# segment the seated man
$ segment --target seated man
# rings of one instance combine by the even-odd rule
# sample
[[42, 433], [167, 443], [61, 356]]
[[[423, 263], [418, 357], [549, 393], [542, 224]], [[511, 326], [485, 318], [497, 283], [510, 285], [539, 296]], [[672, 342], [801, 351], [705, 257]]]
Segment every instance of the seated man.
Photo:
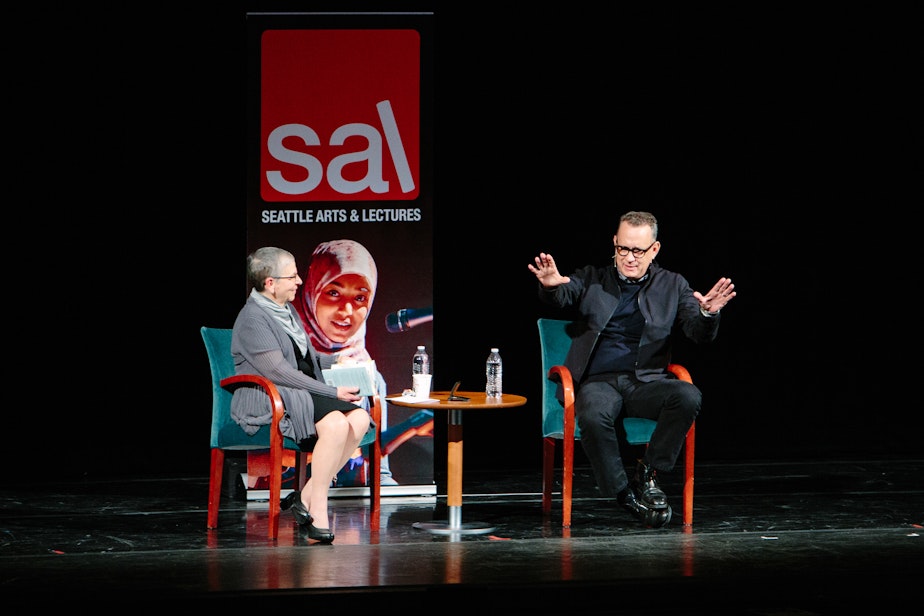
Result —
[[[710, 342], [717, 336], [720, 310], [737, 294], [729, 278], [721, 278], [706, 295], [692, 290], [684, 277], [661, 267], [654, 261], [660, 249], [657, 220], [651, 213], [631, 211], [622, 215], [614, 238], [615, 252], [613, 266], [586, 266], [567, 276], [561, 275], [551, 254], [540, 253], [528, 267], [539, 282], [539, 299], [560, 308], [574, 307], [588, 329], [573, 339], [565, 360], [573, 378], [575, 390], [575, 416], [581, 431], [581, 441], [602, 494], [615, 500], [649, 527], [662, 527], [671, 520], [671, 507], [657, 480], [657, 474], [672, 471], [688, 431], [700, 410], [702, 394], [694, 384], [676, 379], [666, 370], [671, 358], [671, 336], [675, 323], [693, 342]], [[622, 412], [628, 416], [657, 420], [657, 427], [630, 483], [619, 449], [617, 427]]]

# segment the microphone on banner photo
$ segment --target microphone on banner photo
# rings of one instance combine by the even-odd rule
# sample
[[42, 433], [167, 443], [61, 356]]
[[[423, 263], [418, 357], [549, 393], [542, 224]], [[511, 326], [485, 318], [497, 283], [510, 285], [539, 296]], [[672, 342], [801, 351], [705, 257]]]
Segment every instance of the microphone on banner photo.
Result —
[[410, 308], [404, 308], [391, 313], [386, 316], [386, 328], [388, 332], [395, 333], [407, 331], [414, 326], [433, 321], [433, 311], [432, 306], [418, 309]]

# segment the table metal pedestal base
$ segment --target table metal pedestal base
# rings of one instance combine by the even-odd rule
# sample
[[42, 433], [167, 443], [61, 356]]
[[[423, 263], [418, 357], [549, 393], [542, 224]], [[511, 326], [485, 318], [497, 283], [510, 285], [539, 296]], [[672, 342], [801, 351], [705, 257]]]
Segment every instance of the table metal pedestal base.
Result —
[[492, 526], [482, 522], [473, 522], [461, 523], [461, 506], [448, 506], [449, 520], [446, 522], [417, 522], [413, 524], [414, 528], [425, 530], [431, 533], [439, 535], [460, 535], [483, 534], [493, 532], [497, 526]]

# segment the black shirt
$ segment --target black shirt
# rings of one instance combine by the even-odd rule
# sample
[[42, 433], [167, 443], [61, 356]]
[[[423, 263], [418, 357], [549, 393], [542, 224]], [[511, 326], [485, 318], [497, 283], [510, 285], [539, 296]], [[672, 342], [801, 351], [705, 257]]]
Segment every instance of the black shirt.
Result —
[[642, 285], [637, 282], [624, 279], [620, 276], [619, 283], [621, 294], [618, 305], [601, 333], [587, 371], [587, 377], [596, 374], [635, 371], [638, 348], [644, 324], [644, 318], [640, 311], [637, 299], [638, 293]]

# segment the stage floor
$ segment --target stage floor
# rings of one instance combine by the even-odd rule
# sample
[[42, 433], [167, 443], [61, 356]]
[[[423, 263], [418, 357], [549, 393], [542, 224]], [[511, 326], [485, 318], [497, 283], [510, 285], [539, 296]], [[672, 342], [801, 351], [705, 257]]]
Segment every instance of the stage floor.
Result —
[[310, 545], [288, 511], [282, 513], [278, 541], [267, 540], [267, 503], [249, 501], [231, 487], [223, 498], [218, 530], [206, 531], [207, 476], [16, 485], [0, 488], [0, 589], [6, 602], [16, 597], [64, 608], [83, 602], [135, 611], [154, 606], [205, 602], [224, 607], [304, 605], [305, 609], [377, 609], [417, 614], [437, 614], [458, 608], [543, 614], [571, 612], [586, 614], [834, 614], [868, 605], [882, 612], [921, 603], [918, 587], [924, 575], [924, 460], [834, 460], [698, 463], [692, 529], [681, 526], [680, 469], [660, 480], [676, 511], [670, 526], [648, 530], [608, 501], [599, 498], [588, 468], [576, 470], [572, 529], [561, 529], [561, 505], [558, 493], [550, 519], [542, 516], [539, 471], [465, 472], [462, 522], [481, 521], [497, 527], [490, 535], [441, 536], [414, 527], [414, 523], [446, 519], [445, 495], [384, 497], [380, 532], [369, 531], [368, 500], [361, 498], [332, 499], [331, 521], [336, 537], [333, 545]]

